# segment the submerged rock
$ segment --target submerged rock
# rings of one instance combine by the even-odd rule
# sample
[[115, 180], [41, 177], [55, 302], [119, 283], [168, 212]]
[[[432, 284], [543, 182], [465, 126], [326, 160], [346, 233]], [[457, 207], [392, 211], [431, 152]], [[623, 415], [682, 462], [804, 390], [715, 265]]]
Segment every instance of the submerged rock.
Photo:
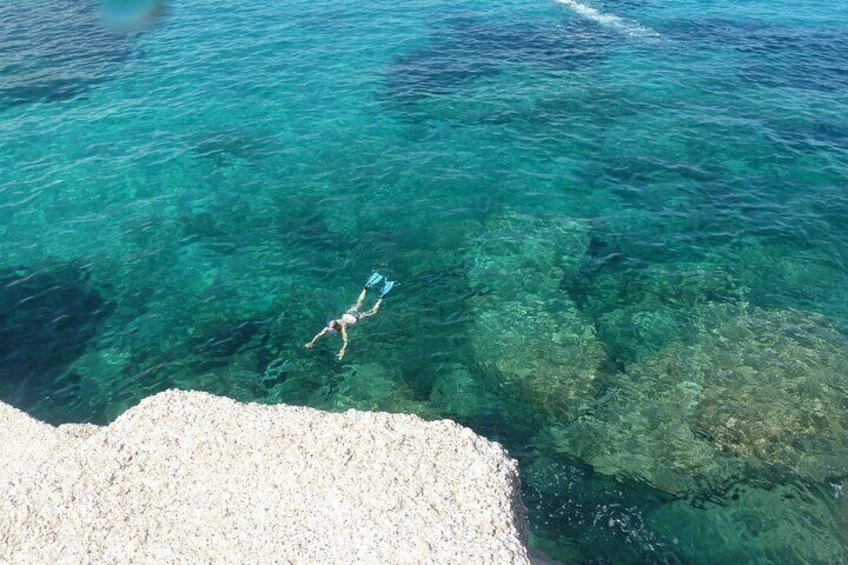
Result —
[[588, 245], [588, 227], [582, 222], [559, 216], [544, 218], [509, 215], [491, 224], [487, 230], [469, 245], [467, 257], [469, 281], [478, 292], [471, 301], [476, 320], [470, 335], [471, 344], [487, 378], [487, 385], [503, 397], [509, 398], [526, 411], [528, 403], [546, 419], [565, 421], [575, 418], [580, 405], [591, 400], [597, 393], [606, 356], [595, 335], [594, 327], [578, 310], [561, 286], [575, 270]]
[[726, 301], [739, 300], [744, 294], [744, 289], [734, 281], [729, 271], [720, 265], [682, 262], [647, 265], [637, 261], [612, 261], [608, 256], [590, 257], [583, 262], [580, 280], [575, 296], [581, 308], [593, 321], [598, 329], [598, 334], [610, 354], [621, 364], [631, 364], [656, 353], [669, 344], [690, 338], [694, 332], [692, 328], [692, 310], [702, 304], [717, 300]]
[[601, 473], [638, 479], [675, 494], [724, 488], [733, 481], [752, 473], [780, 482], [799, 478], [819, 481], [848, 474], [848, 337], [820, 316], [794, 311], [768, 311], [759, 308], [711, 305], [698, 309], [695, 314], [697, 333], [693, 343], [673, 345], [633, 367], [591, 412], [568, 425], [551, 428], [546, 438], [558, 450], [583, 459]]
[[702, 317], [702, 330], [694, 353], [702, 360], [698, 378], [704, 382], [704, 393], [690, 421], [694, 429], [705, 430], [722, 451], [739, 458], [757, 471], [796, 476], [821, 481], [828, 478], [848, 476], [848, 336], [821, 316], [791, 310], [773, 311], [750, 308], [725, 319], [726, 312], [711, 310]]
[[[528, 563], [525, 518], [515, 461], [499, 446], [450, 421], [425, 422], [414, 416], [353, 412], [330, 414], [307, 408], [245, 404], [203, 393], [170, 391], [148, 398], [104, 429], [63, 431], [34, 421], [13, 409], [0, 405], [1, 430], [24, 430], [31, 454], [0, 468], [5, 489], [0, 505], [5, 524], [0, 536], [0, 561], [37, 563], [68, 562], [167, 562], [179, 559], [194, 562], [243, 562]], [[22, 445], [17, 435], [0, 432], [4, 453]]]
[[[775, 309], [792, 308], [818, 312], [843, 322], [848, 321], [848, 277], [839, 258], [826, 248], [822, 249], [820, 254], [812, 252], [807, 248], [807, 242], [803, 241], [797, 247], [768, 244], [749, 243], [738, 247], [733, 257], [735, 276], [750, 290], [749, 295], [752, 302]], [[846, 211], [835, 207], [829, 213], [840, 215]]]
[[414, 391], [405, 383], [398, 367], [389, 368], [378, 363], [348, 364], [337, 378], [338, 382], [322, 389], [312, 397], [311, 405], [333, 411], [337, 411], [353, 409], [371, 411], [383, 411], [412, 413], [425, 418], [432, 419], [437, 417], [437, 413], [424, 402], [415, 398]]
[[614, 387], [585, 414], [569, 424], [550, 427], [540, 438], [540, 443], [587, 463], [600, 473], [643, 482], [661, 490], [677, 495], [720, 488], [742, 474], [743, 465], [721, 454], [712, 443], [694, 432], [688, 422], [703, 392], [700, 384], [679, 378], [677, 368], [665, 377], [658, 377], [652, 372], [658, 369], [649, 365], [645, 371], [638, 367], [630, 374], [620, 376]]
[[496, 397], [489, 392], [472, 372], [466, 367], [460, 364], [447, 364], [435, 368], [436, 377], [429, 398], [429, 404], [435, 407], [439, 412], [461, 420], [469, 419], [492, 412], [497, 403]]
[[500, 396], [516, 402], [523, 410], [539, 411], [544, 418], [567, 422], [577, 416], [580, 407], [594, 398], [601, 385], [601, 373], [605, 357], [602, 347], [595, 337], [593, 326], [567, 301], [532, 302], [528, 303], [514, 300], [479, 310], [476, 325], [471, 335], [471, 341], [490, 387], [497, 389]]
[[516, 299], [529, 295], [541, 295], [560, 294], [560, 287], [564, 279], [576, 272], [590, 244], [590, 227], [589, 222], [560, 215], [540, 216], [531, 216], [514, 213], [505, 215], [489, 222], [483, 231], [466, 245], [467, 278], [473, 286], [496, 294], [496, 300], [511, 296]]

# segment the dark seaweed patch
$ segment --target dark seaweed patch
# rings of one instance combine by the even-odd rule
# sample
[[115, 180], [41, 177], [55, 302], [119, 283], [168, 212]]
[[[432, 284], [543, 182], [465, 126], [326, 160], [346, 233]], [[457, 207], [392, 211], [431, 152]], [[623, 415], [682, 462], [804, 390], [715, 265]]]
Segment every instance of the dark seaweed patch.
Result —
[[112, 311], [112, 305], [104, 301], [98, 292], [87, 288], [84, 272], [75, 268], [64, 268], [56, 271], [29, 271], [25, 269], [9, 270], [0, 274], [0, 398], [43, 419], [50, 419], [52, 412], [47, 409], [41, 414], [40, 409], [45, 398], [67, 397], [75, 394], [78, 378], [64, 374], [70, 364], [84, 352], [87, 342], [96, 335], [100, 324]]
[[262, 348], [268, 342], [269, 336], [268, 320], [249, 319], [230, 323], [220, 328], [209, 335], [193, 340], [191, 350], [195, 362], [193, 364], [196, 370], [207, 370], [214, 367], [228, 364], [232, 356], [245, 351]]
[[[658, 534], [642, 516], [640, 509], [659, 505], [672, 500], [671, 496], [626, 480], [622, 481], [596, 473], [579, 462], [538, 453], [528, 457], [518, 457], [522, 470], [522, 487], [533, 533], [540, 540], [550, 539], [557, 540], [555, 547], [570, 547], [573, 551], [566, 555], [551, 554], [551, 558], [571, 563], [594, 564], [617, 563], [681, 563], [671, 550], [672, 546]], [[546, 550], [555, 548], [546, 545]]]
[[57, 1], [43, 2], [5, 2], [0, 5], [0, 66], [0, 106], [66, 100], [83, 93], [94, 85], [110, 78], [131, 54], [131, 48], [126, 38], [110, 31], [103, 26], [96, 4], [90, 1]]
[[576, 21], [560, 25], [534, 23], [499, 25], [463, 18], [439, 28], [431, 34], [426, 45], [397, 57], [387, 71], [385, 82], [387, 98], [403, 103], [411, 103], [428, 97], [451, 94], [474, 80], [495, 75], [510, 66], [524, 66], [547, 71], [573, 70], [597, 60], [601, 57], [596, 40], [598, 30], [588, 31], [582, 22]]
[[788, 87], [824, 91], [836, 91], [848, 88], [848, 31], [843, 28], [816, 28], [779, 26], [757, 21], [740, 21], [718, 18], [710, 19], [674, 20], [661, 30], [665, 37], [712, 46], [717, 45], [726, 46], [746, 56], [737, 68], [737, 75], [746, 81], [772, 87]]

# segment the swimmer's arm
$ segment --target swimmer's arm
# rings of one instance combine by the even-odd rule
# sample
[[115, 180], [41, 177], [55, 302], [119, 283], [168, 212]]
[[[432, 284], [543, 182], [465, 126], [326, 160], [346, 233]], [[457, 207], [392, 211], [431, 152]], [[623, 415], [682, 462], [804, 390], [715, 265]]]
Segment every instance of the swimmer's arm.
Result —
[[306, 344], [305, 345], [306, 348], [311, 348], [317, 340], [330, 330], [326, 327], [325, 328], [313, 337], [311, 341]]
[[338, 360], [341, 361], [345, 354], [346, 350], [348, 346], [349, 340], [346, 328], [343, 324], [341, 330], [342, 337], [343, 341], [343, 345], [339, 352], [337, 356]]
[[360, 318], [367, 317], [375, 315], [378, 311], [381, 305], [383, 299], [381, 298], [380, 298], [371, 309], [365, 312], [361, 313]]

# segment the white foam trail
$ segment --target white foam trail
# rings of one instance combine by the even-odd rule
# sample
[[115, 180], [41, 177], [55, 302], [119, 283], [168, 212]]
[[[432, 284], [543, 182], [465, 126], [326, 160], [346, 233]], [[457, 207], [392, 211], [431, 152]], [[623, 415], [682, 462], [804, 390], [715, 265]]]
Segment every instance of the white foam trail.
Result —
[[614, 15], [603, 13], [591, 7], [572, 0], [556, 0], [557, 2], [566, 6], [576, 13], [601, 25], [614, 29], [619, 32], [629, 35], [643, 37], [651, 37], [655, 38], [660, 37], [659, 33], [652, 29]]

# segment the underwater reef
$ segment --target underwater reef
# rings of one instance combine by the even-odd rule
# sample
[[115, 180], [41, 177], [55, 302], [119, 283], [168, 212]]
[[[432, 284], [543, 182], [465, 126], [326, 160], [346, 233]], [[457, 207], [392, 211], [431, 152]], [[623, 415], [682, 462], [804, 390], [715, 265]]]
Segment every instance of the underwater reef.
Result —
[[721, 490], [733, 482], [749, 476], [765, 478], [778, 483], [800, 479], [817, 482], [848, 476], [848, 422], [845, 417], [848, 401], [848, 336], [822, 316], [793, 310], [770, 310], [748, 305], [709, 305], [697, 308], [693, 314], [698, 330], [692, 342], [674, 344], [629, 368], [626, 375], [585, 414], [573, 422], [549, 428], [547, 437], [559, 451], [581, 458], [602, 473], [638, 479], [671, 493], [682, 494], [704, 489]]
[[471, 344], [488, 386], [520, 406], [531, 405], [547, 420], [565, 421], [575, 418], [582, 403], [593, 398], [601, 385], [606, 356], [590, 320], [580, 313], [575, 304], [559, 287], [576, 267], [574, 259], [582, 256], [588, 244], [588, 232], [585, 223], [558, 217], [544, 218], [516, 215], [510, 215], [489, 221], [484, 231], [467, 245], [468, 280], [475, 293], [472, 306], [475, 318], [470, 337]]

